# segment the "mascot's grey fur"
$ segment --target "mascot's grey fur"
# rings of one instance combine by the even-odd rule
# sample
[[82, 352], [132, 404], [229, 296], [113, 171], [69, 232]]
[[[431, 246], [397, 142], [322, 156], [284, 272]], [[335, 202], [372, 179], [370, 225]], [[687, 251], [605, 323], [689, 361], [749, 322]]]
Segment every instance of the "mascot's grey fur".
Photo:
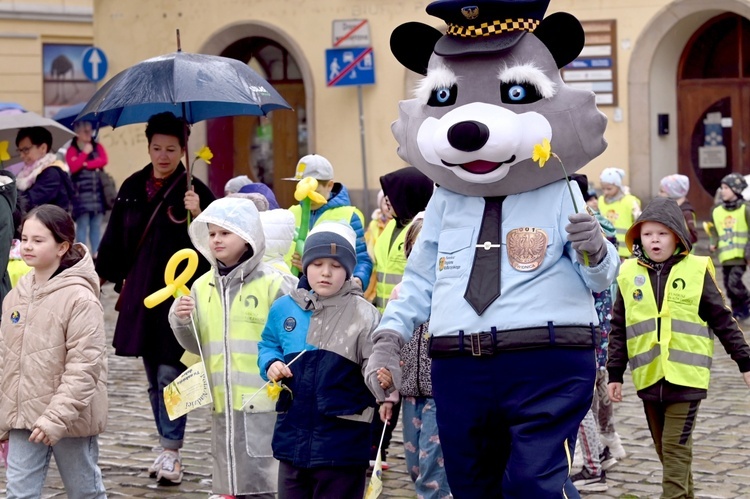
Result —
[[406, 267], [399, 299], [389, 303], [374, 339], [375, 347], [366, 372], [368, 383], [379, 402], [385, 399], [385, 389], [377, 380], [376, 369], [386, 366], [392, 373], [396, 389], [400, 384], [399, 347], [421, 323], [430, 320], [433, 393], [437, 406], [437, 419], [451, 491], [457, 499], [487, 497], [550, 498], [579, 497], [568, 477], [576, 428], [591, 404], [595, 367], [593, 351], [598, 323], [591, 292], [606, 289], [616, 276], [620, 260], [613, 246], [605, 240], [595, 219], [584, 211], [577, 214], [570, 188], [579, 211], [586, 206], [576, 184], [568, 185], [558, 159], [552, 157], [542, 169], [531, 157], [535, 147], [546, 139], [571, 174], [604, 151], [606, 118], [597, 110], [593, 93], [567, 87], [558, 70], [578, 56], [585, 42], [581, 24], [570, 14], [558, 13], [543, 17], [550, 0], [436, 0], [426, 10], [449, 25], [446, 35], [422, 23], [407, 23], [393, 30], [391, 50], [404, 66], [424, 76], [413, 99], [401, 102], [399, 117], [393, 126], [400, 156], [439, 185], [426, 210], [423, 228]]

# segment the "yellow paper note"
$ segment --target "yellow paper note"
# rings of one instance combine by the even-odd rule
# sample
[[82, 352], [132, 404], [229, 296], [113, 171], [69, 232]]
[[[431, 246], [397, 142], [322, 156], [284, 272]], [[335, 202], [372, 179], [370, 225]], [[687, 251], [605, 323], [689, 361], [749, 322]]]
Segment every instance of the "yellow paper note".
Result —
[[164, 403], [171, 421], [195, 409], [212, 403], [212, 399], [204, 364], [203, 362], [198, 362], [189, 368], [167, 386], [163, 389]]

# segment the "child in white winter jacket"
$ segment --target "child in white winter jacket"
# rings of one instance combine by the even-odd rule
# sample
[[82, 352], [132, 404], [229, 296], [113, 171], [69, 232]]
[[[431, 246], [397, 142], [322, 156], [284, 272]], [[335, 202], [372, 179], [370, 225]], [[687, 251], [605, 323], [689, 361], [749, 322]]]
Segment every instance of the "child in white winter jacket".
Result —
[[296, 287], [297, 279], [290, 274], [285, 274], [263, 262], [266, 242], [258, 211], [254, 203], [234, 197], [226, 197], [213, 202], [194, 220], [189, 229], [191, 241], [214, 267], [195, 281], [190, 294], [175, 301], [168, 317], [178, 342], [188, 351], [197, 354], [202, 350], [214, 404], [212, 420], [213, 456], [213, 493], [241, 498], [251, 497], [272, 499], [276, 497], [278, 462], [272, 457], [271, 442], [276, 416], [274, 412], [258, 413], [246, 412], [249, 400], [264, 384], [257, 366], [257, 346], [272, 303], [278, 298], [289, 293]]
[[53, 454], [68, 497], [106, 498], [98, 460], [98, 435], [105, 430], [108, 409], [107, 392], [107, 361], [103, 311], [99, 298], [99, 280], [90, 254], [84, 245], [75, 244], [75, 224], [68, 213], [55, 205], [42, 205], [30, 211], [23, 222], [21, 249], [23, 259], [32, 269], [5, 298], [2, 309], [0, 352], [2, 375], [0, 379], [0, 441], [9, 440], [8, 468], [6, 474], [8, 498], [40, 497], [50, 459]]

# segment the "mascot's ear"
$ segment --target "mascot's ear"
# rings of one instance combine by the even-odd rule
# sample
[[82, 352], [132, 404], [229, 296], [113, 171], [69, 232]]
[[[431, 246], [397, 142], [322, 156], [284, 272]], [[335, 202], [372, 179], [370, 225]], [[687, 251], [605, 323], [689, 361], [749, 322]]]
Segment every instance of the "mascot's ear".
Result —
[[392, 53], [400, 63], [408, 69], [422, 75], [426, 75], [429, 61], [436, 43], [443, 36], [440, 31], [428, 25], [417, 22], [408, 22], [397, 27], [392, 33], [390, 39], [390, 45]]
[[572, 14], [562, 12], [552, 14], [544, 19], [536, 29], [533, 34], [539, 38], [549, 50], [555, 59], [558, 68], [561, 68], [574, 60], [580, 53], [585, 43], [585, 34], [580, 22]]

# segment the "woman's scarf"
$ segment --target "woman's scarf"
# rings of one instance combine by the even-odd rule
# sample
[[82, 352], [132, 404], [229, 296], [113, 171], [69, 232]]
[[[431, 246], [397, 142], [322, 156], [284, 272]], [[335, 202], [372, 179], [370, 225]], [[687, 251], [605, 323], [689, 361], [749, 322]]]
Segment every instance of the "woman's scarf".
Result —
[[[57, 158], [55, 154], [49, 153], [30, 165], [25, 164], [16, 177], [17, 187], [19, 191], [25, 191], [31, 188], [34, 184], [39, 174], [45, 169], [57, 161]], [[64, 171], [68, 171], [66, 166], [60, 162], [57, 166], [61, 167]]]

